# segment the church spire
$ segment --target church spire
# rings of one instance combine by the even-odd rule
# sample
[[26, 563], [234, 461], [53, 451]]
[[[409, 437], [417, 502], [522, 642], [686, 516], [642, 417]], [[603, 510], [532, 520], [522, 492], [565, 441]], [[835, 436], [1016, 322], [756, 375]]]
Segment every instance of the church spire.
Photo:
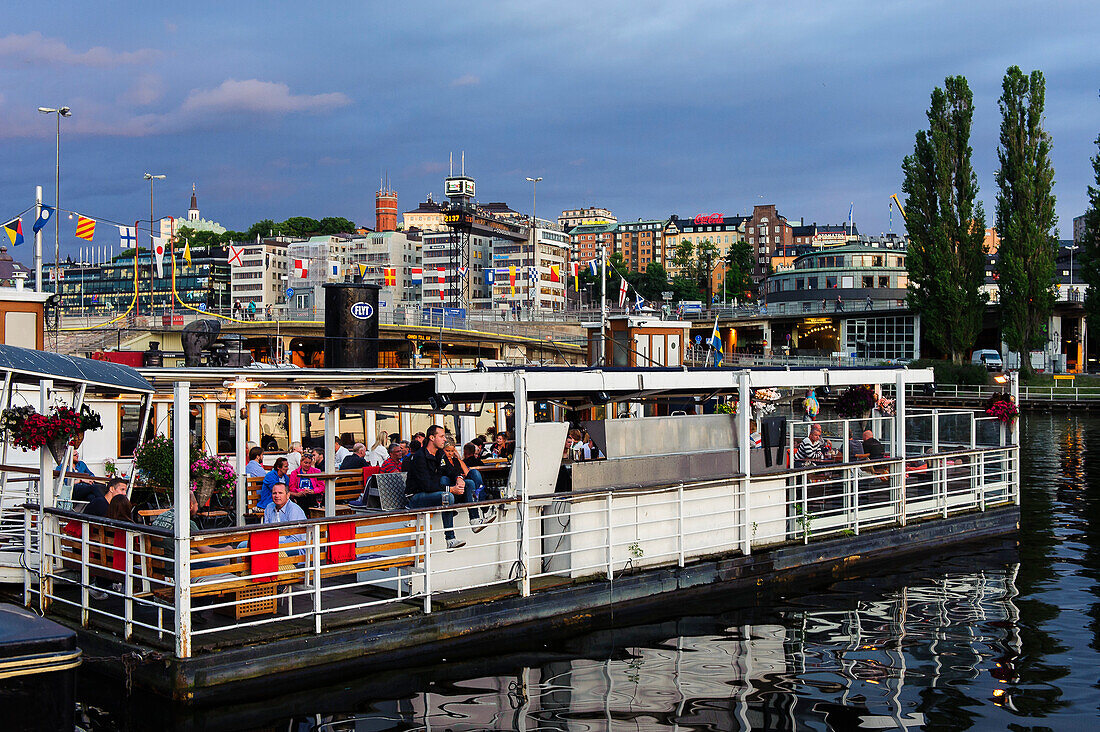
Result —
[[197, 203], [196, 187], [194, 182], [192, 188], [192, 192], [190, 206], [188, 213], [188, 220], [197, 221], [200, 219]]

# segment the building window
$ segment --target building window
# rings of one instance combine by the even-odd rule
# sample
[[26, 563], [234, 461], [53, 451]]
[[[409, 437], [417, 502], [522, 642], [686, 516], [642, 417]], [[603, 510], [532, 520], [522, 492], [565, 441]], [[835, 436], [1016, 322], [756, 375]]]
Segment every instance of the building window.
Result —
[[874, 276], [862, 276], [862, 288], [874, 288]]
[[118, 454], [120, 458], [125, 457], [132, 457], [138, 443], [138, 434], [141, 423], [141, 406], [139, 402], [132, 404], [119, 404], [119, 423]]
[[835, 289], [837, 286], [837, 278], [834, 276], [826, 276], [826, 289]]
[[889, 276], [880, 276], [878, 279], [879, 287], [882, 288], [889, 288]]

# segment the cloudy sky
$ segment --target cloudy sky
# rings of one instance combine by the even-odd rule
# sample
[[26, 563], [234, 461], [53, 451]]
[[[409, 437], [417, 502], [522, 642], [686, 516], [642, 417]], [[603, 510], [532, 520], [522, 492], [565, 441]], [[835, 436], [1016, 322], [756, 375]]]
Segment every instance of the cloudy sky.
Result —
[[[197, 183], [203, 216], [239, 230], [262, 218], [343, 216], [373, 226], [373, 193], [387, 172], [405, 211], [432, 191], [439, 200], [450, 154], [465, 151], [467, 173], [476, 176], [480, 201], [505, 200], [518, 210], [531, 210], [531, 187], [525, 176], [542, 176], [537, 203], [543, 216], [581, 205], [606, 205], [624, 220], [711, 212], [748, 213], [756, 203], [775, 203], [787, 218], [840, 224], [851, 202], [859, 229], [876, 234], [889, 228], [888, 196], [901, 190], [900, 163], [925, 119], [930, 91], [949, 74], [967, 75], [975, 95], [975, 162], [988, 217], [992, 217], [1001, 78], [1009, 64], [1044, 71], [1047, 81], [1047, 126], [1053, 137], [1060, 229], [1068, 237], [1072, 217], [1083, 212], [1100, 121], [1100, 3], [1088, 2], [843, 2], [543, 2], [331, 2], [41, 3], [18, 6], [9, 0], [5, 35], [0, 34], [0, 136], [5, 154], [0, 186], [0, 216], [12, 216], [31, 204], [36, 183], [53, 199], [55, 122], [35, 108], [70, 105], [74, 115], [62, 123], [62, 206], [105, 219], [129, 221], [148, 216], [147, 171], [169, 176], [157, 186], [157, 215], [184, 215], [192, 182]], [[62, 246], [74, 250], [73, 226], [62, 225]], [[105, 232], [94, 243], [118, 243]]]

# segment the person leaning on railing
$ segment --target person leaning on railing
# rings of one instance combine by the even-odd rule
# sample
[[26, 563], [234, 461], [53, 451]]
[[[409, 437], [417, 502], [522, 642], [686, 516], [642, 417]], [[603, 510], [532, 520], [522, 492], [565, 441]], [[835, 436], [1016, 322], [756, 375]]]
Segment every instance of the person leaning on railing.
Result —
[[115, 497], [120, 495], [125, 496], [129, 485], [125, 479], [116, 477], [110, 480], [107, 484], [107, 490], [105, 496], [97, 496], [88, 503], [84, 510], [84, 514], [102, 517], [107, 517], [109, 513], [111, 503]]

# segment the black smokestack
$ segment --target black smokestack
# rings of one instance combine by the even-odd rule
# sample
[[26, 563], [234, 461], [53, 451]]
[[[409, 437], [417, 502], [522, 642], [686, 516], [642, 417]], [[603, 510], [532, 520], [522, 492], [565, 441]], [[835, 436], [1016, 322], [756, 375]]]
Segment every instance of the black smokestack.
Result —
[[325, 293], [325, 352], [324, 361], [326, 368], [378, 368], [378, 338], [379, 330], [378, 311], [379, 285], [365, 283], [327, 283], [323, 285]]

